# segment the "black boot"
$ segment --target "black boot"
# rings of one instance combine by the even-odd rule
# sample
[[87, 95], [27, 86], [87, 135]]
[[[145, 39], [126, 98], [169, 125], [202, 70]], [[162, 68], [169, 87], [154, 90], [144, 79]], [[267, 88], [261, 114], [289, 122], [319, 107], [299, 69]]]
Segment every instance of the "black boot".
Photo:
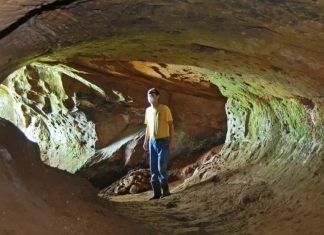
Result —
[[161, 191], [160, 182], [151, 182], [151, 185], [154, 193], [153, 198], [152, 196], [149, 200], [159, 199], [161, 196]]
[[161, 198], [168, 196], [171, 194], [169, 190], [168, 182], [167, 181], [165, 182], [161, 182], [162, 191], [162, 195]]

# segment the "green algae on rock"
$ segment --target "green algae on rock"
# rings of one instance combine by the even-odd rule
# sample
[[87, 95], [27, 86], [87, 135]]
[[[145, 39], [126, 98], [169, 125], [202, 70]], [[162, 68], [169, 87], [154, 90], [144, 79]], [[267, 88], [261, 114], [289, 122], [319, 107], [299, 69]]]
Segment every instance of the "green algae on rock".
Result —
[[62, 82], [62, 75], [66, 75], [72, 78], [85, 83], [101, 95], [106, 95], [100, 89], [86, 81], [83, 81], [76, 71], [66, 66], [56, 65], [53, 66], [39, 63], [33, 63], [14, 72], [6, 79], [0, 89], [1, 102], [1, 117], [11, 121], [21, 129], [31, 141], [37, 142], [40, 147], [41, 155], [41, 159], [48, 165], [74, 173], [83, 166], [88, 159], [94, 155], [95, 151], [95, 143], [97, 139], [95, 129], [95, 124], [88, 120], [84, 113], [76, 109], [71, 110], [65, 107], [64, 103], [68, 98], [65, 92]]

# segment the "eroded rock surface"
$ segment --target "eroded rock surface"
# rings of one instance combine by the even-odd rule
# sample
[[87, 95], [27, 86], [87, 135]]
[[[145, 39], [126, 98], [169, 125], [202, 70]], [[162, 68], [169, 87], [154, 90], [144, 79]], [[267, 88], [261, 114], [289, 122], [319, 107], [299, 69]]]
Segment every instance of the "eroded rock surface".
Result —
[[[75, 90], [79, 107], [90, 119], [97, 122], [98, 143], [99, 153], [114, 153], [94, 155], [88, 162], [94, 163], [89, 169], [94, 180], [97, 172], [113, 172], [108, 169], [109, 161], [116, 159], [116, 169], [124, 169], [126, 162], [134, 166], [146, 157], [137, 151], [133, 161], [130, 153], [140, 147], [140, 136], [136, 143], [124, 136], [139, 133], [143, 112], [146, 105], [144, 95], [147, 88], [158, 86], [165, 98], [164, 102], [174, 107], [177, 125], [177, 154], [180, 158], [186, 154], [185, 149], [190, 148], [189, 155], [195, 154], [196, 148], [202, 150], [212, 142], [216, 145], [223, 130], [222, 117], [215, 111], [223, 108], [226, 96], [227, 134], [222, 150], [209, 155], [208, 160], [193, 164], [197, 167], [192, 173], [180, 172], [175, 174], [191, 176], [179, 188], [188, 190], [184, 197], [171, 197], [162, 208], [168, 208], [172, 213], [164, 212], [155, 218], [154, 209], [161, 211], [160, 204], [152, 205], [146, 217], [140, 216], [147, 204], [133, 204], [125, 209], [134, 213], [134, 217], [143, 218], [153, 224], [164, 220], [168, 232], [184, 233], [257, 234], [303, 234], [307, 233], [322, 234], [323, 206], [324, 104], [324, 47], [322, 41], [324, 33], [324, 5], [322, 1], [302, 0], [290, 1], [250, 0], [140, 1], [61, 1], [32, 1], [6, 2], [0, 10], [0, 72], [2, 80], [17, 69], [36, 61], [53, 65], [61, 63], [81, 71], [83, 83], [66, 80], [68, 98], [72, 97]], [[15, 122], [20, 122], [12, 108], [1, 110], [2, 115]], [[1, 89], [3, 105], [15, 103], [6, 89]], [[101, 89], [95, 91], [84, 85], [85, 80]], [[112, 107], [122, 110], [113, 114], [105, 114]], [[184, 70], [186, 66], [196, 67], [194, 74]], [[115, 126], [104, 125], [106, 118], [119, 125]], [[99, 181], [105, 181], [108, 174], [103, 174]], [[54, 4], [49, 9], [39, 4]], [[74, 108], [72, 100], [67, 100], [69, 107]], [[188, 110], [189, 106], [184, 104], [190, 104], [195, 110]], [[136, 127], [129, 134], [129, 126]]]
[[[41, 149], [41, 158], [47, 164], [73, 173], [82, 168], [82, 174], [91, 180], [93, 184], [99, 187], [103, 187], [113, 182], [133, 168], [141, 166], [148, 167], [148, 157], [142, 148], [145, 128], [144, 121], [145, 109], [148, 105], [146, 94], [147, 90], [154, 85], [161, 90], [161, 102], [170, 106], [173, 114], [176, 134], [175, 139], [177, 147], [171, 155], [175, 158], [188, 158], [193, 153], [205, 150], [216, 144], [224, 142], [226, 132], [225, 99], [214, 85], [196, 68], [188, 66], [162, 65], [137, 61], [131, 62], [83, 61], [79, 64], [73, 63], [74, 68], [61, 64], [51, 64], [34, 63], [17, 71], [9, 76], [2, 86], [3, 92], [3, 109], [1, 116], [13, 122], [23, 130], [30, 139], [38, 143]], [[137, 85], [129, 87], [129, 80], [135, 80]]]
[[31, 140], [38, 143], [40, 147], [42, 161], [51, 166], [74, 173], [83, 166], [88, 159], [95, 154], [95, 143], [97, 139], [94, 123], [89, 120], [83, 112], [65, 107], [64, 103], [67, 98], [62, 82], [62, 77], [65, 71], [63, 66], [61, 71], [42, 64], [32, 64], [34, 65], [22, 68], [9, 76], [1, 87], [2, 110], [0, 116], [10, 121], [19, 127], [26, 135]]

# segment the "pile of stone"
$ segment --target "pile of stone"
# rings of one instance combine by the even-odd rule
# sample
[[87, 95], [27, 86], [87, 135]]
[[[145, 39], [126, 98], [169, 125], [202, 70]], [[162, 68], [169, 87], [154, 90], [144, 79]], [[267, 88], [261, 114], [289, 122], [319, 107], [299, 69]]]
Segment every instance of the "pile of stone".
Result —
[[150, 174], [149, 169], [138, 169], [130, 172], [125, 176], [116, 182], [107, 187], [102, 190], [101, 190], [100, 194], [109, 195], [116, 195], [135, 194], [140, 193], [148, 190], [151, 188], [150, 183]]

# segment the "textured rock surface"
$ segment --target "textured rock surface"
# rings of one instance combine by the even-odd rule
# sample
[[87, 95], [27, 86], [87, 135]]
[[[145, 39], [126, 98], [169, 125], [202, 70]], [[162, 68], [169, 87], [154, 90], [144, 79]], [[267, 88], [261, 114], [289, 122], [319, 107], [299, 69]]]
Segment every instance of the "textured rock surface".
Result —
[[19, 127], [26, 135], [31, 140], [39, 144], [41, 152], [41, 157], [42, 161], [51, 166], [71, 172], [75, 172], [82, 167], [87, 160], [95, 154], [95, 143], [97, 139], [95, 131], [94, 124], [88, 120], [84, 113], [77, 110], [68, 109], [64, 106], [64, 102], [68, 97], [65, 92], [62, 82], [62, 77], [64, 73], [63, 66], [61, 69], [39, 64], [33, 64], [30, 66], [24, 67], [9, 76], [1, 87], [1, 112], [0, 116], [10, 121]]
[[150, 181], [150, 174], [149, 169], [140, 169], [138, 170], [134, 170], [130, 172], [119, 180], [115, 182], [107, 187], [101, 190], [98, 195], [101, 196], [106, 195], [104, 196], [113, 195], [136, 194], [149, 190], [151, 188]]
[[118, 215], [114, 210], [112, 206], [98, 199], [96, 190], [84, 179], [74, 175], [48, 167], [41, 162], [39, 158], [40, 153], [37, 144], [28, 140], [20, 130], [11, 123], [4, 119], [0, 118], [0, 197], [1, 203], [0, 208], [2, 215], [0, 222], [0, 234], [80, 234], [84, 233], [91, 234], [129, 234], [133, 233], [144, 234], [156, 234], [152, 228], [148, 229]]
[[[215, 70], [225, 70], [241, 74], [245, 81], [255, 79], [263, 80], [269, 92], [274, 86], [277, 93], [282, 92], [292, 84], [296, 85], [289, 89], [291, 94], [312, 94], [316, 96], [324, 95], [317, 88], [324, 83], [319, 77], [322, 72], [322, 46], [321, 41], [323, 29], [323, 4], [319, 1], [239, 1], [195, 1], [191, 2], [175, 1], [158, 1], [154, 3], [150, 1], [134, 1], [130, 3], [122, 0], [111, 2], [97, 0], [93, 1], [76, 2], [52, 11], [45, 11], [29, 20], [1, 40], [1, 61], [2, 73], [20, 63], [44, 54], [61, 49], [62, 53], [56, 55], [70, 58], [81, 55], [104, 56], [112, 60], [128, 60], [141, 59], [151, 61], [196, 65]], [[273, 80], [273, 73], [277, 75]], [[7, 8], [2, 8], [5, 13]], [[71, 46], [77, 44], [81, 46]]]
[[[143, 124], [145, 109], [148, 105], [146, 98], [146, 90], [154, 85], [161, 90], [161, 102], [168, 104], [173, 112], [176, 134], [175, 138], [177, 147], [171, 156], [179, 158], [186, 158], [194, 152], [201, 151], [224, 141], [226, 129], [226, 120], [224, 108], [225, 99], [213, 85], [200, 73], [198, 68], [188, 66], [162, 65], [137, 61], [115, 63], [104, 61], [81, 60], [80, 64], [85, 64], [89, 67], [71, 64], [79, 70], [60, 64], [53, 65], [34, 63], [17, 71], [9, 76], [3, 87], [4, 94], [9, 90], [12, 95], [4, 95], [2, 117], [10, 120], [24, 130], [27, 136], [41, 145], [42, 160], [51, 166], [74, 172], [83, 167], [83, 174], [93, 182], [95, 186], [103, 187], [113, 182], [126, 173], [129, 169], [139, 166], [148, 166], [147, 154], [142, 149], [144, 130]], [[137, 84], [132, 87], [128, 87], [128, 80], [135, 80]]]
[[[97, 145], [98, 151], [88, 162], [82, 173], [93, 182], [95, 186], [103, 187], [115, 181], [130, 169], [140, 166], [148, 167], [148, 156], [142, 149], [144, 130], [143, 124], [145, 109], [148, 105], [146, 93], [149, 88], [155, 86], [161, 90], [161, 102], [170, 106], [173, 114], [176, 134], [175, 139], [177, 147], [172, 154], [173, 158], [187, 159], [192, 153], [201, 151], [224, 141], [226, 132], [225, 99], [220, 93], [216, 86], [212, 85], [206, 77], [202, 75], [199, 68], [194, 67], [151, 63], [138, 61], [128, 62], [113, 62], [97, 59], [87, 59], [83, 58], [75, 61], [69, 65], [86, 72], [84, 76], [87, 80], [103, 89], [111, 103], [103, 106], [99, 105], [87, 111], [89, 118], [95, 122], [98, 139]], [[65, 81], [64, 85], [69, 89], [85, 92], [81, 88], [77, 88], [73, 83], [68, 85]]]
[[[106, 60], [94, 59], [77, 59], [69, 65], [86, 72], [83, 77], [105, 90], [110, 100], [124, 105], [110, 107], [111, 112], [104, 115], [97, 115], [98, 110], [102, 114], [108, 110], [95, 109], [95, 112], [89, 114], [97, 123], [97, 132], [99, 136], [98, 148], [104, 147], [116, 139], [123, 129], [130, 125], [139, 125], [143, 128], [142, 124], [144, 119], [145, 109], [148, 105], [145, 91], [154, 86], [160, 89], [161, 93], [161, 102], [170, 106], [174, 117], [177, 137], [178, 147], [174, 155], [181, 155], [185, 152], [189, 153], [195, 149], [205, 145], [204, 140], [208, 139], [210, 145], [222, 142], [224, 132], [226, 128], [226, 115], [223, 110], [226, 99], [220, 94], [219, 89], [208, 80], [208, 77], [203, 75], [200, 68], [195, 67], [153, 63], [137, 61], [127, 62], [110, 62]], [[120, 112], [123, 116], [118, 116]], [[117, 112], [117, 116], [113, 115]]]
[[[202, 233], [206, 231], [213, 233], [228, 234], [246, 233], [257, 234], [281, 233], [288, 234], [323, 233], [322, 222], [324, 216], [320, 208], [323, 203], [324, 88], [324, 47], [322, 41], [324, 33], [324, 5], [322, 1], [221, 0], [165, 1], [111, 1], [98, 0], [67, 2], [64, 6], [54, 5], [51, 11], [41, 7], [38, 14], [27, 15], [23, 22], [18, 21], [13, 30], [2, 29], [0, 40], [0, 70], [2, 79], [18, 68], [35, 60], [51, 63], [59, 61], [78, 69], [93, 73], [83, 75], [87, 80], [104, 88], [108, 77], [119, 77], [124, 83], [115, 84], [116, 100], [130, 101], [138, 95], [157, 82], [170, 101], [169, 94], [181, 90], [181, 94], [169, 104], [186, 101], [193, 103], [201, 98], [220, 98], [218, 91], [203, 88], [203, 84], [215, 84], [228, 99], [226, 106], [228, 125], [226, 141], [221, 151], [199, 166], [185, 183], [184, 188], [203, 181], [207, 182], [200, 188], [204, 192], [191, 188], [179, 207], [175, 206], [174, 214], [163, 214], [163, 218], [175, 218], [172, 222], [165, 224], [168, 232], [178, 228], [179, 224], [189, 227], [186, 232]], [[200, 76], [207, 78], [204, 82], [193, 83], [189, 86], [181, 76], [170, 76], [162, 69], [166, 65], [188, 65], [198, 67]], [[178, 117], [187, 133], [203, 130], [202, 135], [208, 132], [209, 125], [220, 126], [207, 117], [208, 125], [197, 128], [197, 123], [191, 121], [199, 118], [193, 112], [190, 121]], [[6, 13], [0, 19], [2, 28], [6, 27], [35, 7], [34, 6], [15, 15]], [[96, 105], [93, 100], [84, 99], [81, 106], [91, 111]], [[98, 144], [103, 147], [113, 140], [103, 134]], [[145, 82], [139, 84], [137, 79], [126, 79], [125, 74], [145, 78]], [[5, 117], [14, 117], [13, 109], [8, 108], [2, 111]], [[144, 218], [155, 224], [154, 215], [150, 214]], [[188, 208], [188, 202], [200, 205], [199, 210], [194, 207]], [[123, 133], [125, 121], [115, 131]], [[13, 102], [6, 94], [3, 102]], [[102, 133], [113, 128], [102, 126]], [[124, 156], [119, 155], [121, 164], [125, 163]], [[134, 215], [140, 218], [136, 204]], [[198, 196], [204, 200], [201, 204], [196, 201]], [[151, 67], [153, 62], [159, 65], [158, 69]], [[202, 215], [211, 220], [198, 220]], [[191, 140], [185, 139], [184, 143], [190, 144]], [[143, 108], [144, 102], [135, 108]], [[190, 215], [181, 215], [182, 210]], [[209, 191], [211, 185], [217, 188]], [[200, 98], [190, 99], [190, 95]], [[187, 107], [181, 106], [185, 113]], [[9, 8], [3, 7], [0, 12]], [[172, 77], [179, 80], [173, 82]], [[206, 108], [211, 106], [206, 102]]]

